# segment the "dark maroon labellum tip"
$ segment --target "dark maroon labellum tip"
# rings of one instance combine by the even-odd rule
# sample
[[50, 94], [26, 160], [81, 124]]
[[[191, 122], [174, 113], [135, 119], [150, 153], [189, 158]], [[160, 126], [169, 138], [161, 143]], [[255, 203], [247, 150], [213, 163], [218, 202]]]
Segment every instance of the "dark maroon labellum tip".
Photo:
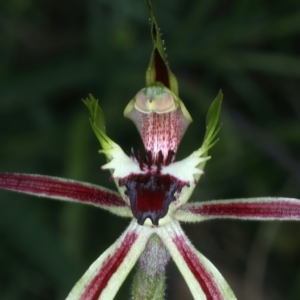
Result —
[[163, 175], [157, 172], [153, 173], [150, 172], [145, 174], [132, 174], [127, 177], [120, 180], [120, 186], [125, 186], [127, 190], [126, 190], [125, 194], [129, 197], [130, 201], [131, 209], [139, 225], [143, 225], [146, 219], [150, 218], [153, 225], [158, 225], [159, 219], [160, 219], [166, 216], [170, 203], [176, 199], [174, 194], [181, 191], [182, 187], [189, 184], [179, 180], [169, 174]]

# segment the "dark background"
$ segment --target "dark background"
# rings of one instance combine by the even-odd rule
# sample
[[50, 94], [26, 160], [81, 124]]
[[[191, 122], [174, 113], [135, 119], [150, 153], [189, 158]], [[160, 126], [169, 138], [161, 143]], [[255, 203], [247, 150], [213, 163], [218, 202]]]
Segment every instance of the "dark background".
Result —
[[[130, 120], [122, 118], [125, 106], [144, 85], [144, 75], [152, 48], [146, 8], [142, 0], [86, 1], [7, 0], [0, 3], [0, 172], [24, 172], [64, 177], [91, 182], [113, 188], [108, 171], [99, 171], [106, 159], [97, 153], [99, 145], [89, 125], [88, 112], [80, 100], [91, 93], [98, 99], [106, 115], [108, 135], [126, 150], [142, 147], [138, 134]], [[153, 6], [166, 43], [170, 66], [178, 78], [181, 97], [194, 120], [182, 142], [178, 155], [179, 160], [200, 146], [205, 128], [205, 117], [208, 107], [221, 87], [225, 96], [221, 119], [223, 125], [218, 144], [211, 150], [212, 160], [206, 165], [206, 171], [191, 199], [199, 200], [267, 196], [300, 197], [300, 121], [300, 9], [299, 0], [274, 1], [184, 0], [161, 1], [155, 0]], [[0, 300], [34, 299], [45, 300], [63, 299], [92, 262], [121, 234], [129, 222], [92, 207], [47, 200], [1, 191], [0, 196]], [[300, 224], [296, 223], [224, 221], [223, 220], [183, 226], [196, 247], [216, 265], [232, 287], [239, 299], [252, 300], [300, 299]], [[168, 273], [168, 299], [192, 299], [175, 265], [171, 264]], [[118, 294], [117, 299], [129, 299], [131, 277]]]

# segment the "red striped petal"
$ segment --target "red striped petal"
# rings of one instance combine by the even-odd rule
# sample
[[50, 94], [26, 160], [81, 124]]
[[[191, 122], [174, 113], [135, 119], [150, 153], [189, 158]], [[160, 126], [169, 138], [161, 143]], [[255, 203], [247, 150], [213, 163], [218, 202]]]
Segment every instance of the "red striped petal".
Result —
[[100, 296], [103, 291], [106, 287], [113, 274], [116, 272], [127, 255], [132, 245], [136, 240], [138, 236], [136, 232], [129, 232], [124, 238], [120, 246], [116, 249], [112, 255], [107, 257], [98, 271], [96, 275], [88, 284], [85, 288], [84, 293], [81, 295], [80, 300], [97, 300]]
[[132, 214], [123, 199], [116, 193], [107, 189], [94, 185], [77, 181], [54, 177], [26, 174], [22, 174], [0, 173], [0, 188], [6, 189], [23, 193], [55, 199], [72, 201], [90, 204], [98, 206], [102, 208], [107, 209], [120, 215], [126, 215], [131, 216]]
[[199, 260], [196, 254], [192, 251], [190, 247], [186, 242], [186, 238], [182, 236], [176, 236], [173, 238], [173, 242], [174, 242], [188, 267], [193, 274], [200, 285], [202, 289], [208, 300], [214, 300], [223, 299], [220, 291], [216, 283], [213, 279], [211, 274], [207, 271], [203, 265]]
[[165, 244], [169, 252], [186, 281], [194, 298], [194, 299], [221, 300], [232, 300], [236, 299], [232, 291], [225, 280], [216, 268], [200, 253], [194, 248], [186, 236], [177, 222], [173, 222], [162, 228], [158, 232], [162, 240]]
[[187, 204], [180, 209], [176, 216], [177, 220], [194, 222], [195, 221], [201, 221], [206, 219], [225, 218], [256, 220], [300, 220], [300, 200], [289, 198], [266, 198], [261, 198], [240, 199], [230, 200], [224, 200], [193, 203]]
[[66, 300], [91, 300], [104, 299], [106, 300], [113, 299], [119, 288], [135, 264], [145, 247], [149, 237], [152, 233], [152, 229], [149, 227], [143, 227], [138, 225], [136, 221], [132, 221], [131, 224], [118, 240], [97, 259], [91, 266], [80, 280], [76, 284], [68, 296]]

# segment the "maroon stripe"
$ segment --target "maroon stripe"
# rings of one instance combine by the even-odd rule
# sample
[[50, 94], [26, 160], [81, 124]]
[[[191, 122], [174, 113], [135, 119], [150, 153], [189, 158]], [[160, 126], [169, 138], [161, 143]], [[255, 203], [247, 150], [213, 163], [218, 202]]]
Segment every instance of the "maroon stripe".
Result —
[[123, 199], [117, 195], [107, 190], [101, 190], [92, 186], [86, 186], [85, 184], [75, 181], [70, 180], [66, 181], [61, 181], [57, 178], [45, 176], [21, 174], [0, 173], [0, 188], [3, 188], [15, 191], [34, 194], [43, 196], [43, 194], [52, 197], [66, 197], [72, 200], [91, 203], [108, 206], [126, 206], [126, 205]]
[[244, 203], [240, 202], [234, 203], [235, 202], [228, 203], [204, 204], [199, 207], [192, 207], [188, 209], [190, 211], [196, 214], [208, 216], [220, 216], [245, 217], [268, 218], [281, 219], [279, 218], [294, 219], [300, 219], [300, 201], [278, 200], [280, 201], [256, 202], [252, 202]]
[[196, 254], [192, 251], [190, 247], [186, 242], [185, 237], [181, 236], [176, 236], [173, 240], [186, 263], [198, 282], [207, 298], [207, 300], [219, 300], [223, 299], [221, 292], [213, 277], [203, 265], [200, 261]]
[[138, 236], [136, 232], [128, 232], [121, 245], [117, 248], [113, 254], [107, 257], [100, 269], [94, 278], [88, 284], [85, 288], [85, 292], [81, 295], [80, 300], [97, 300], [100, 296], [102, 292], [106, 287], [108, 283], [112, 276], [117, 270], [130, 250], [133, 244], [136, 240]]

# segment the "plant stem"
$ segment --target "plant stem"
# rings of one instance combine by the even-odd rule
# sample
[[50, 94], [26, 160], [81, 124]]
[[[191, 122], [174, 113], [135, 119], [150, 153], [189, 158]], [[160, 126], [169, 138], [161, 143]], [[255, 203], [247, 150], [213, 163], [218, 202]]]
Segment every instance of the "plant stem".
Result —
[[170, 259], [169, 254], [161, 240], [155, 233], [149, 240], [145, 249], [138, 262], [137, 267], [137, 271], [133, 281], [132, 300], [164, 300], [165, 290], [166, 275], [165, 273], [166, 267]]

